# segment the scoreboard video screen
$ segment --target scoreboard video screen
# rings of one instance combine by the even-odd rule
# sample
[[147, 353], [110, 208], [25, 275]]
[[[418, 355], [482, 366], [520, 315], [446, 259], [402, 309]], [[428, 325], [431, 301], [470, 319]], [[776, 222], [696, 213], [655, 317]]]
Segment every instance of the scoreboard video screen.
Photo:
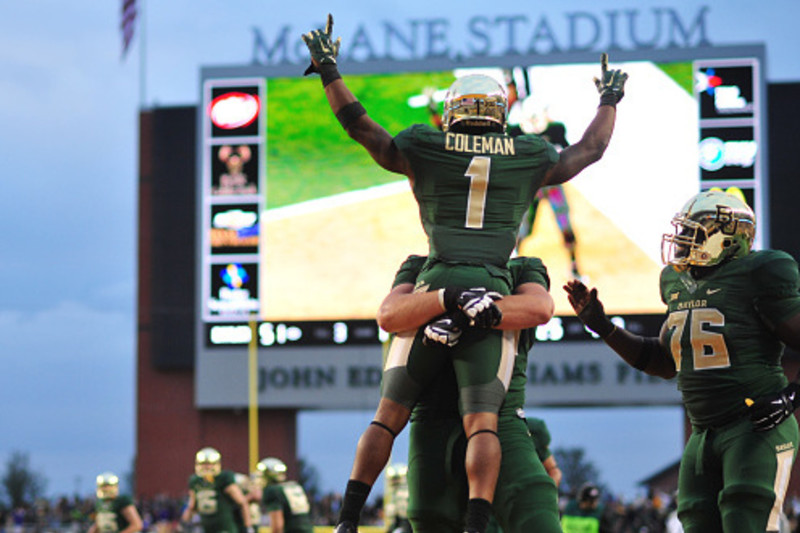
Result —
[[[272, 67], [203, 68], [199, 111], [198, 242], [198, 294], [200, 351], [248, 344], [255, 324], [260, 346], [377, 344], [386, 337], [375, 325], [375, 315], [400, 263], [410, 254], [427, 255], [427, 243], [407, 178], [381, 169], [361, 146], [347, 136], [330, 110], [318, 77]], [[756, 247], [767, 246], [765, 167], [763, 49], [733, 49], [660, 51], [656, 58], [612, 54], [611, 66], [629, 73], [625, 97], [619, 105], [614, 135], [604, 157], [554, 193], [542, 194], [529, 230], [522, 234], [517, 253], [540, 257], [548, 268], [556, 310], [555, 322], [539, 328], [542, 340], [559, 341], [588, 335], [575, 322], [561, 286], [577, 272], [599, 290], [607, 311], [623, 320], [640, 321], [646, 327], [660, 323], [665, 308], [658, 294], [662, 234], [670, 230], [670, 220], [688, 198], [703, 189], [720, 188], [743, 196], [760, 218]], [[348, 85], [374, 119], [392, 135], [415, 123], [431, 123], [441, 111], [446, 90], [456, 78], [474, 72], [486, 73], [515, 88], [518, 97], [509, 114], [509, 123], [528, 133], [541, 133], [548, 122], [562, 124], [565, 145], [577, 142], [597, 111], [598, 97], [593, 81], [601, 66], [583, 55], [552, 62], [525, 56], [487, 59], [487, 64], [432, 66], [411, 61], [395, 62], [380, 69], [344, 64], [340, 67]], [[572, 264], [564, 239], [565, 215], [575, 238], [576, 266]]]

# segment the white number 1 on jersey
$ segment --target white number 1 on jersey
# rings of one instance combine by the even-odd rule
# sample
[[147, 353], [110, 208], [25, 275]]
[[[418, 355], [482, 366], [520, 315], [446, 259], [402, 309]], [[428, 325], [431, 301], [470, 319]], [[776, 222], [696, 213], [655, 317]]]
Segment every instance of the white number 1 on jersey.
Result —
[[467, 206], [465, 227], [470, 228], [479, 229], [483, 228], [484, 216], [491, 163], [491, 158], [483, 156], [475, 156], [472, 159], [465, 174], [470, 180], [470, 187], [467, 202]]

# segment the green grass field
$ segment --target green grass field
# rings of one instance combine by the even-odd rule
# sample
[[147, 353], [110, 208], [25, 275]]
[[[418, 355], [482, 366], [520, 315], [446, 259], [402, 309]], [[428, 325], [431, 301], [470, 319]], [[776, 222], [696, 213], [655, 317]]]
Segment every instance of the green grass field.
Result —
[[[329, 108], [318, 77], [301, 78], [284, 78], [268, 80], [267, 99], [268, 138], [267, 143], [267, 207], [271, 209], [312, 199], [396, 181], [402, 177], [380, 169], [363, 148], [347, 136]], [[451, 72], [387, 75], [347, 75], [348, 86], [364, 105], [370, 115], [392, 135], [415, 123], [429, 123], [430, 119], [426, 108], [410, 108], [407, 103], [409, 97], [422, 94], [424, 87], [447, 88], [455, 78]]]

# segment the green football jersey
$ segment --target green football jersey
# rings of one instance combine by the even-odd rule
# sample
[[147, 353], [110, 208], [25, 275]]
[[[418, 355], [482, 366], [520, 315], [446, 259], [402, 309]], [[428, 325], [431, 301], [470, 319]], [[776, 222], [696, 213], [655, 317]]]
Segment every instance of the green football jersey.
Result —
[[[416, 420], [429, 415], [436, 417], [441, 416], [459, 416], [457, 403], [458, 393], [454, 373], [446, 372], [443, 377], [436, 380], [436, 384], [423, 392], [412, 414]], [[519, 332], [518, 352], [515, 358], [514, 367], [508, 391], [499, 414], [516, 416], [517, 409], [523, 408], [525, 400], [525, 389], [528, 354], [535, 339], [535, 327]], [[540, 284], [549, 290], [550, 281], [546, 268], [540, 259], [532, 257], [518, 257], [510, 260], [508, 264], [513, 281], [513, 287], [530, 282]], [[405, 283], [414, 283], [419, 272], [427, 258], [423, 256], [408, 256], [396, 274], [393, 286]]]
[[288, 481], [281, 483], [269, 485], [263, 489], [262, 501], [265, 513], [282, 510], [284, 519], [284, 532], [289, 533], [313, 533], [313, 526], [310, 514], [311, 510], [310, 504], [303, 487], [294, 481]]
[[771, 331], [771, 327], [800, 311], [800, 278], [796, 261], [783, 251], [766, 250], [752, 253], [719, 266], [700, 279], [695, 279], [688, 272], [678, 273], [670, 265], [662, 270], [660, 284], [662, 301], [668, 306], [665, 344], [671, 351], [678, 373], [677, 381], [687, 413], [692, 423], [700, 427], [720, 426], [746, 415], [745, 398], [754, 398], [777, 391], [786, 386], [787, 381], [780, 363], [784, 347]]
[[122, 515], [122, 510], [128, 506], [133, 505], [133, 501], [131, 497], [126, 495], [121, 495], [115, 498], [101, 499], [96, 500], [95, 509], [96, 514], [95, 521], [98, 532], [111, 532], [122, 531], [130, 525], [129, 521]]
[[537, 190], [541, 187], [545, 174], [558, 160], [557, 149], [537, 135], [512, 136], [494, 133], [475, 135], [440, 131], [428, 125], [418, 124], [400, 132], [394, 139], [396, 145], [409, 161], [414, 175], [413, 192], [419, 206], [421, 222], [429, 240], [429, 255], [433, 259], [455, 262], [482, 263], [505, 266], [514, 247], [521, 221]]
[[195, 492], [196, 510], [200, 516], [202, 528], [208, 533], [236, 533], [238, 529], [234, 515], [241, 512], [239, 505], [231, 499], [225, 491], [227, 487], [235, 483], [234, 472], [223, 470], [211, 481], [196, 475], [192, 475], [189, 480], [189, 489]]

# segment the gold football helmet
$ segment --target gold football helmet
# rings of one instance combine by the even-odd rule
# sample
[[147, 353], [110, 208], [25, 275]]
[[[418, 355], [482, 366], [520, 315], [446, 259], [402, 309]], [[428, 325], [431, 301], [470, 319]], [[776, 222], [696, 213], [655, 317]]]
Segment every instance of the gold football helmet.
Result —
[[265, 486], [275, 483], [279, 483], [285, 481], [287, 468], [284, 462], [279, 459], [273, 457], [269, 457], [261, 460], [257, 465], [257, 469], [263, 477]]
[[98, 499], [112, 499], [117, 497], [119, 493], [119, 477], [110, 472], [104, 472], [96, 477], [96, 495]]
[[717, 265], [727, 260], [744, 256], [750, 252], [755, 235], [756, 225], [755, 216], [751, 208], [742, 200], [735, 195], [717, 190], [711, 190], [697, 194], [691, 198], [673, 218], [671, 222], [674, 228], [673, 233], [664, 234], [662, 238], [662, 261], [682, 272], [690, 267], [709, 267]]
[[406, 482], [407, 474], [407, 465], [400, 463], [389, 465], [386, 469], [386, 479], [388, 484], [392, 486], [398, 486], [403, 484]]
[[195, 473], [199, 476], [209, 478], [213, 478], [221, 472], [221, 455], [215, 448], [209, 447], [205, 447], [197, 452], [195, 458]]
[[482, 74], [470, 74], [457, 79], [450, 87], [445, 97], [442, 121], [442, 130], [447, 131], [474, 133], [483, 133], [491, 131], [501, 133], [505, 131], [508, 108], [508, 98], [506, 90], [500, 83], [490, 76]]

